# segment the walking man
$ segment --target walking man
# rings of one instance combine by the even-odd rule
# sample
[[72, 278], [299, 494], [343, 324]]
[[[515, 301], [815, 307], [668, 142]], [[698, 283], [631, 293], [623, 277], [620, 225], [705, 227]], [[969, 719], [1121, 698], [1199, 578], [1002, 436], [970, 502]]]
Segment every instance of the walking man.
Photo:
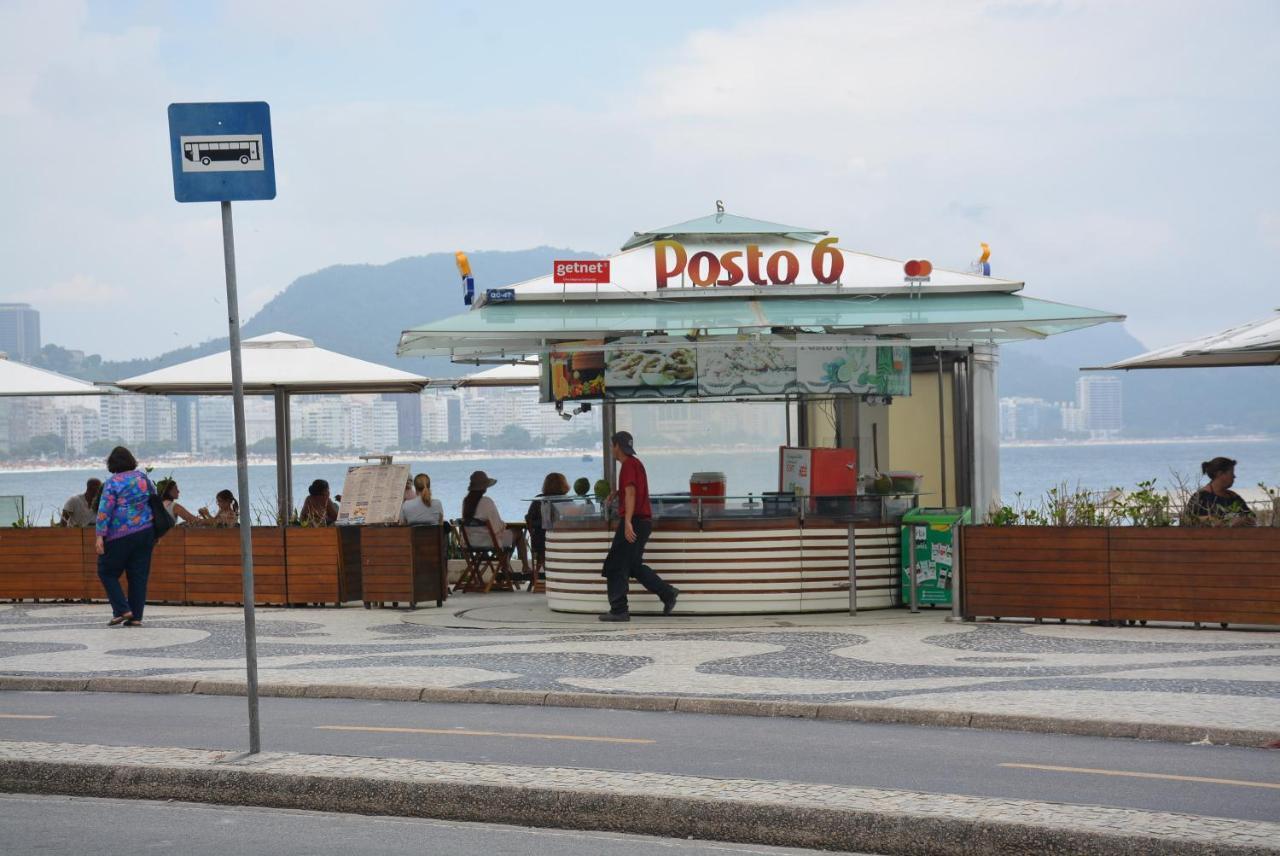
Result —
[[613, 456], [621, 462], [618, 486], [620, 520], [602, 571], [607, 583], [610, 611], [599, 616], [602, 622], [629, 622], [628, 592], [629, 580], [633, 576], [649, 591], [657, 595], [664, 605], [663, 615], [670, 615], [680, 591], [667, 583], [651, 568], [643, 564], [643, 552], [652, 530], [652, 515], [645, 467], [635, 455], [632, 434], [620, 430], [611, 437]]

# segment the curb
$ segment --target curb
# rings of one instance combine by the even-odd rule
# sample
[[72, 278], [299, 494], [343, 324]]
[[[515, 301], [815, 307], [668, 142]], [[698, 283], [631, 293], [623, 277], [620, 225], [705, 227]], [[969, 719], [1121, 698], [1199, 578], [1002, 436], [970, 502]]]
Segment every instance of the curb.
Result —
[[[1280, 731], [1214, 728], [1186, 725], [1068, 718], [982, 712], [890, 707], [864, 704], [815, 703], [748, 699], [491, 689], [446, 688], [385, 685], [260, 683], [260, 696], [562, 707], [649, 711], [668, 711], [712, 715], [775, 717], [1025, 732], [1136, 739], [1177, 743], [1202, 743], [1273, 749], [1280, 740]], [[77, 691], [169, 694], [246, 695], [246, 686], [243, 682], [182, 679], [109, 677], [84, 679], [29, 676], [0, 676], [0, 691]]]
[[195, 750], [157, 750], [60, 744], [9, 744], [27, 750], [23, 757], [0, 757], [0, 789], [11, 792], [178, 801], [589, 830], [845, 851], [944, 856], [1002, 856], [1035, 852], [1079, 856], [1249, 856], [1280, 853], [1274, 824], [1118, 809], [867, 789], [593, 771], [267, 753], [250, 757]]

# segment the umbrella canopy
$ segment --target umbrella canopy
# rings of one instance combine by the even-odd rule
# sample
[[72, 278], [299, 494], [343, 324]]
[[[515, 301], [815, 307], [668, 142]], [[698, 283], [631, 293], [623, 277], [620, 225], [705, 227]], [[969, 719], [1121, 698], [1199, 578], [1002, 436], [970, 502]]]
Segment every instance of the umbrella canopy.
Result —
[[[289, 395], [297, 394], [387, 393], [418, 392], [429, 383], [427, 378], [320, 348], [310, 339], [281, 332], [275, 332], [242, 341], [241, 353], [244, 394], [270, 394], [275, 397], [276, 419], [278, 520], [283, 526], [292, 514], [292, 499], [289, 406]], [[185, 395], [216, 395], [232, 393], [230, 350], [119, 381], [117, 385], [126, 390], [152, 394]]]
[[431, 380], [430, 387], [462, 388], [467, 387], [484, 387], [489, 388], [508, 387], [537, 386], [540, 381], [541, 368], [537, 362], [522, 362], [511, 364], [502, 364], [458, 378], [449, 380]]
[[0, 396], [18, 397], [23, 396], [101, 395], [110, 391], [90, 383], [11, 360], [5, 354], [0, 354]]
[[1212, 335], [1151, 351], [1107, 366], [1089, 367], [1085, 370], [1115, 370], [1280, 365], [1280, 314], [1232, 328]]
[[[416, 392], [428, 384], [427, 378], [317, 347], [312, 340], [281, 332], [275, 332], [242, 341], [242, 367], [245, 394], [270, 394], [280, 390], [298, 394]], [[230, 351], [222, 352], [119, 381], [117, 385], [126, 390], [155, 394], [192, 395], [230, 394], [231, 390]]]

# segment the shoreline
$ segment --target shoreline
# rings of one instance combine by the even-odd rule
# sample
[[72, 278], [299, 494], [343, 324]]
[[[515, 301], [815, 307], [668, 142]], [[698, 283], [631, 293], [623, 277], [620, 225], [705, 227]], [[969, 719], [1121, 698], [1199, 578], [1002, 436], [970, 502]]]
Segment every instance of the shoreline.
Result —
[[[1192, 443], [1262, 443], [1280, 440], [1276, 435], [1250, 434], [1233, 436], [1199, 436], [1156, 438], [1121, 438], [1102, 440], [1025, 440], [1000, 442], [1000, 449], [1041, 448], [1091, 448], [1174, 445]], [[594, 463], [601, 458], [601, 450], [595, 447], [584, 449], [472, 450], [390, 452], [396, 461], [484, 461], [496, 459], [544, 459], [577, 457], [588, 454]], [[102, 469], [102, 462], [98, 457], [48, 463], [22, 462], [3, 466], [4, 473], [71, 472]], [[236, 467], [235, 458], [204, 458], [172, 455], [141, 463], [156, 469], [185, 469], [201, 467]], [[292, 465], [358, 465], [362, 463], [357, 453], [329, 454], [304, 454], [293, 455]], [[702, 448], [661, 447], [644, 450], [646, 457], [706, 454], [709, 450]], [[778, 446], [741, 445], [720, 447], [713, 451], [753, 454], [775, 454]], [[275, 455], [251, 454], [248, 458], [249, 466], [275, 466]]]
[[1098, 447], [1160, 445], [1173, 445], [1193, 443], [1256, 443], [1280, 440], [1278, 436], [1261, 434], [1226, 436], [1196, 436], [1161, 438], [1132, 438], [1061, 440], [1025, 440], [1001, 441], [999, 445], [1001, 449], [1010, 448], [1077, 447]]
[[[490, 450], [457, 450], [442, 452], [389, 452], [395, 462], [450, 461], [488, 461], [496, 459], [539, 459], [572, 458], [588, 455], [593, 463], [601, 460], [601, 449]], [[101, 459], [93, 458], [46, 464], [20, 464], [4, 467], [2, 472], [10, 474], [45, 472], [73, 472], [103, 469]], [[234, 458], [163, 457], [139, 462], [154, 469], [177, 470], [204, 467], [217, 468], [237, 466]], [[358, 453], [329, 455], [309, 454], [293, 454], [292, 465], [359, 465], [369, 462], [361, 461]], [[663, 448], [646, 450], [646, 457], [706, 454], [708, 450], [695, 448]], [[751, 453], [776, 453], [777, 446], [726, 446], [714, 450], [718, 452]], [[250, 454], [248, 458], [248, 466], [276, 466], [275, 455]]]

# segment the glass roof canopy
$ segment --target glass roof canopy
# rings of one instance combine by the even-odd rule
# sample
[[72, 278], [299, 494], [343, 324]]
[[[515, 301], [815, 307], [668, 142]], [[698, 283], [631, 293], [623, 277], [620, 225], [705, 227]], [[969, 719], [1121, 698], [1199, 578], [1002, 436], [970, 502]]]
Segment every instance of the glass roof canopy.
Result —
[[1005, 293], [907, 293], [878, 295], [848, 295], [839, 297], [697, 298], [690, 299], [534, 301], [494, 304], [404, 331], [397, 350], [399, 356], [449, 356], [458, 361], [501, 359], [542, 352], [555, 343], [618, 337], [653, 336], [791, 336], [810, 333], [851, 339], [885, 339], [918, 345], [960, 347], [1042, 338], [1125, 318], [1108, 312]]

